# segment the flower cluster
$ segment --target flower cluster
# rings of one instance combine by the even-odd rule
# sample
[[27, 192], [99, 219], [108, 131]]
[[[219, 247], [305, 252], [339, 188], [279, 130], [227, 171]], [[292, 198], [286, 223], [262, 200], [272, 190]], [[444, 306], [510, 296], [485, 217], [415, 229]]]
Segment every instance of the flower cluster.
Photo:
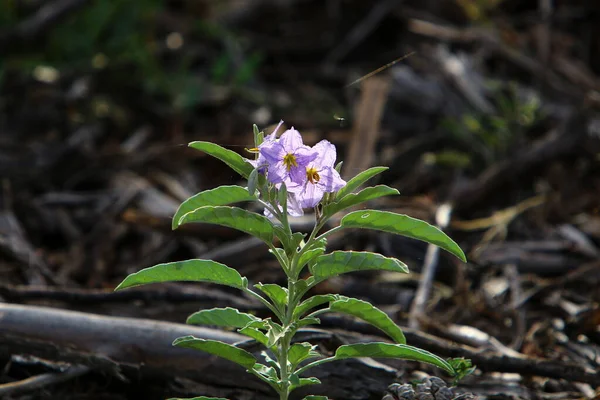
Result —
[[303, 215], [303, 209], [315, 207], [322, 199], [325, 193], [337, 192], [346, 184], [334, 167], [336, 159], [336, 147], [327, 140], [321, 141], [312, 147], [305, 145], [299, 132], [293, 128], [287, 130], [277, 139], [276, 134], [283, 122], [282, 120], [273, 133], [265, 138], [264, 142], [258, 147], [258, 159], [250, 162], [256, 167], [261, 168], [261, 172], [265, 173], [268, 181], [278, 186], [285, 183], [288, 193], [288, 213], [293, 216]]

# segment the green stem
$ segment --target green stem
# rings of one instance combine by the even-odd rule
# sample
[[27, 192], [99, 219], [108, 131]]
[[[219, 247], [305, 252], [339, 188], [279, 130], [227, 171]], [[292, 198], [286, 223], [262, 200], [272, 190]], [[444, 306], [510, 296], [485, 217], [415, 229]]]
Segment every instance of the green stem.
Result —
[[325, 238], [333, 233], [338, 231], [342, 229], [343, 227], [341, 226], [337, 226], [333, 228], [326, 232], [325, 232], [316, 238], [316, 241], [320, 240], [324, 238]]
[[328, 362], [335, 361], [335, 357], [326, 357], [328, 358], [321, 359], [308, 364], [300, 368], [296, 371], [296, 374], [299, 375], [309, 369]]
[[263, 304], [280, 319], [280, 322], [282, 320], [283, 316], [272, 304], [260, 295], [257, 293], [253, 291], [248, 288], [243, 289], [244, 292], [249, 294], [253, 297], [260, 301]]

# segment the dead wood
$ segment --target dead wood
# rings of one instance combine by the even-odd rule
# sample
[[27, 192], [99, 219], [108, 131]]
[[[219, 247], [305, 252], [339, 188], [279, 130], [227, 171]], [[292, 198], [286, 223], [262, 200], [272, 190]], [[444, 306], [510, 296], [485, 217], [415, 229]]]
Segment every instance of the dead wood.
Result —
[[[234, 333], [187, 325], [140, 319], [112, 317], [40, 307], [16, 305], [2, 303], [0, 307], [0, 356], [15, 354], [29, 354], [42, 358], [85, 366], [93, 370], [128, 380], [148, 379], [154, 377], [183, 377], [214, 387], [222, 386], [258, 391], [256, 399], [265, 399], [272, 394], [268, 387], [235, 364], [201, 352], [171, 346], [172, 341], [178, 337], [188, 335], [231, 343], [246, 341], [246, 337]], [[323, 384], [310, 391], [346, 399], [362, 399], [376, 394], [380, 395], [396, 374], [395, 369], [373, 362], [367, 363], [354, 360], [313, 370], [314, 375], [322, 379]]]

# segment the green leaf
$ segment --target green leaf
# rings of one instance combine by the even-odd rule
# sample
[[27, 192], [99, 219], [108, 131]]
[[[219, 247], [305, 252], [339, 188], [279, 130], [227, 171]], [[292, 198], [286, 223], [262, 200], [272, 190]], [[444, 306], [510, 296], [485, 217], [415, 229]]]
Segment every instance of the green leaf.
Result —
[[259, 136], [261, 132], [256, 124], [253, 124], [253, 133], [255, 146], [257, 147], [262, 143], [259, 143]]
[[299, 328], [311, 325], [318, 325], [320, 324], [320, 320], [317, 318], [313, 317], [307, 318], [309, 317], [299, 320], [296, 324], [296, 326]]
[[287, 189], [286, 184], [282, 182], [277, 194], [277, 200], [280, 206], [283, 208], [284, 212], [287, 212]]
[[394, 358], [410, 360], [428, 363], [443, 369], [453, 375], [454, 371], [451, 365], [441, 358], [427, 351], [403, 344], [392, 344], [379, 342], [374, 343], [356, 344], [340, 346], [336, 352], [334, 358], [338, 360], [342, 359], [368, 357], [377, 358]]
[[275, 368], [258, 363], [257, 363], [253, 366], [252, 370], [259, 374], [265, 378], [270, 382], [274, 384], [278, 384], [279, 378], [275, 369]]
[[192, 336], [186, 336], [175, 339], [173, 343], [174, 346], [194, 349], [209, 353], [239, 364], [247, 369], [251, 369], [255, 364], [257, 360], [252, 354], [246, 351], [225, 343], [213, 340], [199, 339]]
[[342, 198], [332, 203], [325, 206], [324, 211], [324, 215], [331, 216], [338, 212], [358, 204], [381, 197], [392, 195], [400, 195], [399, 191], [385, 185], [377, 185], [379, 186], [365, 188], [356, 194], [352, 193], [348, 194]]
[[396, 342], [401, 344], [405, 344], [406, 340], [402, 331], [391, 319], [387, 314], [365, 301], [353, 298], [340, 297], [341, 298], [330, 303], [329, 307], [332, 312], [339, 312], [354, 316], [363, 320], [383, 331]]
[[306, 378], [299, 378], [296, 374], [292, 374], [290, 377], [291, 387], [290, 386], [290, 391], [292, 391], [300, 387], [305, 386], [312, 385], [321, 384], [321, 382], [318, 378], [314, 377]]
[[268, 318], [263, 321], [267, 324], [268, 328], [266, 334], [268, 341], [266, 347], [270, 348], [275, 345], [279, 343], [279, 342], [284, 336], [286, 332], [281, 325], [274, 322], [269, 318]]
[[336, 198], [337, 200], [341, 199], [348, 194], [352, 192], [368, 180], [376, 175], [386, 171], [389, 167], [372, 167], [360, 173], [348, 181], [345, 186], [340, 189], [337, 193]]
[[235, 152], [224, 148], [216, 144], [202, 141], [190, 142], [189, 146], [212, 156], [222, 161], [247, 180], [254, 167], [243, 158], [242, 156]]
[[295, 369], [298, 364], [305, 360], [309, 358], [317, 357], [321, 356], [316, 350], [317, 346], [310, 344], [312, 343], [304, 342], [302, 343], [296, 343], [291, 346], [288, 352], [288, 360], [292, 365], [292, 369]]
[[389, 258], [379, 254], [368, 252], [342, 251], [335, 251], [329, 254], [319, 256], [316, 261], [309, 269], [318, 283], [331, 277], [346, 273], [358, 271], [377, 270], [384, 270], [404, 273], [408, 273], [408, 268], [405, 264], [394, 258]]
[[303, 268], [306, 264], [312, 261], [317, 257], [321, 255], [325, 252], [326, 248], [324, 247], [317, 247], [310, 250], [303, 252], [298, 261], [298, 267], [299, 269]]
[[326, 396], [310, 395], [311, 396], [307, 396], [302, 400], [328, 400], [330, 399]]
[[304, 301], [298, 305], [294, 311], [294, 317], [297, 318], [314, 308], [318, 306], [338, 299], [338, 295], [329, 294], [324, 295], [316, 295], [309, 298]]
[[374, 210], [363, 210], [349, 213], [341, 219], [340, 226], [346, 228], [353, 228], [372, 229], [402, 235], [434, 244], [456, 256], [464, 262], [467, 262], [464, 253], [456, 243], [438, 228], [424, 221], [400, 214], [390, 212]]
[[248, 187], [247, 192], [250, 196], [254, 196], [255, 195], [258, 183], [258, 168], [254, 168], [256, 169], [253, 169], [248, 178]]
[[255, 340], [259, 343], [260, 343], [266, 347], [268, 343], [268, 339], [266, 335], [257, 329], [255, 328], [246, 326], [238, 330], [238, 332]]
[[228, 307], [226, 308], [215, 308], [206, 310], [202, 310], [191, 315], [187, 319], [186, 323], [196, 325], [210, 325], [224, 327], [228, 327], [241, 328], [245, 327], [248, 323], [256, 321], [261, 321], [261, 319], [250, 314], [240, 312], [239, 310]]
[[276, 284], [265, 284], [260, 283], [253, 285], [264, 293], [271, 299], [278, 309], [284, 310], [287, 303], [288, 295], [288, 289], [280, 286]]
[[195, 222], [199, 222], [215, 224], [237, 229], [254, 236], [270, 244], [273, 239], [273, 225], [267, 218], [260, 215], [237, 207], [217, 206], [205, 206], [197, 209], [184, 215], [180, 221], [180, 225], [186, 223]]
[[179, 207], [174, 216], [172, 222], [172, 229], [176, 229], [180, 225], [179, 222], [182, 216], [201, 207], [208, 206], [220, 206], [240, 202], [256, 200], [256, 197], [249, 195], [247, 189], [239, 186], [221, 186], [214, 189], [204, 191], [197, 194], [184, 201]]
[[131, 287], [147, 284], [164, 282], [181, 281], [206, 282], [220, 284], [240, 289], [247, 288], [247, 279], [242, 277], [236, 270], [214, 261], [208, 260], [193, 259], [189, 260], [169, 263], [159, 264], [129, 275], [115, 289], [115, 291]]

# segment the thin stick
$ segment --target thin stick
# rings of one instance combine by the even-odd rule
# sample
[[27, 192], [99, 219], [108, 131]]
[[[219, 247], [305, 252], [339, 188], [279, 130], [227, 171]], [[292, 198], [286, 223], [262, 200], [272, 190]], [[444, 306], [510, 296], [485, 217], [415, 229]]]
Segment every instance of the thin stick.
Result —
[[[409, 318], [409, 326], [414, 329], [419, 329], [420, 326], [419, 317], [424, 314], [426, 304], [430, 294], [433, 280], [437, 266], [439, 251], [439, 247], [429, 243], [427, 250], [421, 277], [414, 301], [411, 308]], [[451, 204], [441, 204], [436, 211], [436, 224], [442, 230], [448, 226], [452, 209]]]
[[0, 384], [0, 396], [37, 390], [53, 384], [61, 383], [73, 379], [90, 371], [90, 368], [85, 366], [73, 366], [62, 372], [46, 373], [14, 382], [4, 384]]
[[344, 87], [346, 88], [361, 82], [362, 81], [369, 78], [378, 73], [386, 69], [407, 58], [415, 54], [415, 52], [414, 51], [400, 57], [389, 63], [384, 65], [354, 81]]

